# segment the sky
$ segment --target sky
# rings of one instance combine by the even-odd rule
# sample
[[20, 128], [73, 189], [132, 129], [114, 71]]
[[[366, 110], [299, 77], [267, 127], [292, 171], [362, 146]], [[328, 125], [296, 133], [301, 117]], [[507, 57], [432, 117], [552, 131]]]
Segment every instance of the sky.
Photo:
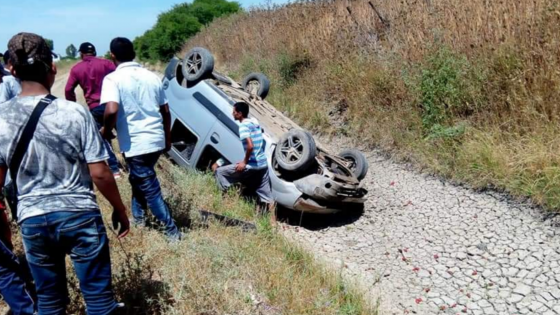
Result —
[[[2, 0], [0, 6], [0, 50], [5, 52], [9, 38], [21, 31], [36, 33], [54, 41], [54, 51], [64, 56], [66, 48], [72, 43], [78, 48], [82, 42], [89, 41], [97, 47], [98, 54], [103, 55], [109, 48], [109, 43], [114, 37], [121, 36], [132, 39], [142, 34], [156, 23], [158, 14], [170, 9], [174, 4], [186, 2], [175, 0], [98, 0], [94, 1], [62, 0], [28, 0], [8, 1]], [[236, 0], [246, 9], [256, 5], [271, 3], [278, 4], [289, 2], [289, 0]]]

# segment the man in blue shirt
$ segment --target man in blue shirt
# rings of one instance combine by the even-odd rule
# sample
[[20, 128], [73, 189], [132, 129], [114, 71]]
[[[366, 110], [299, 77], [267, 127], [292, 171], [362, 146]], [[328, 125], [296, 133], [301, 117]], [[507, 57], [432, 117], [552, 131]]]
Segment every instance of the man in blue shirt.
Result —
[[245, 156], [243, 160], [236, 164], [228, 165], [217, 168], [217, 165], [214, 166], [215, 174], [219, 186], [224, 192], [234, 184], [240, 183], [246, 186], [250, 189], [254, 189], [261, 202], [266, 204], [270, 210], [274, 202], [271, 189], [267, 159], [265, 153], [265, 145], [262, 132], [262, 129], [256, 120], [248, 118], [249, 110], [249, 105], [244, 102], [239, 102], [234, 105], [233, 114], [235, 120], [239, 122], [239, 135], [245, 151]]
[[4, 64], [4, 68], [2, 72], [6, 75], [2, 78], [2, 82], [0, 85], [0, 103], [6, 102], [16, 97], [21, 91], [21, 84], [19, 80], [13, 76], [10, 72], [11, 63], [10, 52], [6, 51], [3, 55]]

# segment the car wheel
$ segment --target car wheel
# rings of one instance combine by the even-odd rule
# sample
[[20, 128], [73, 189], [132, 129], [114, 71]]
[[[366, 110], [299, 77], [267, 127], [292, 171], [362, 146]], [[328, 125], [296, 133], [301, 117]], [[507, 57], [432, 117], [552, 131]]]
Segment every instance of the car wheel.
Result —
[[243, 80], [242, 85], [243, 89], [250, 94], [259, 96], [263, 99], [265, 99], [269, 92], [270, 88], [270, 81], [264, 74], [260, 73], [251, 73]]
[[204, 79], [211, 78], [214, 68], [214, 58], [212, 54], [207, 49], [199, 47], [195, 47], [188, 52], [183, 60], [182, 69], [182, 73], [185, 78], [189, 84], [195, 84]]
[[288, 171], [305, 171], [314, 163], [317, 152], [316, 144], [312, 136], [309, 132], [301, 130], [296, 130], [294, 129], [284, 134], [280, 140], [275, 153], [276, 160], [281, 169]]
[[339, 155], [341, 157], [349, 163], [348, 167], [356, 177], [360, 180], [364, 179], [367, 174], [369, 169], [369, 165], [367, 159], [363, 153], [355, 149], [343, 150]]

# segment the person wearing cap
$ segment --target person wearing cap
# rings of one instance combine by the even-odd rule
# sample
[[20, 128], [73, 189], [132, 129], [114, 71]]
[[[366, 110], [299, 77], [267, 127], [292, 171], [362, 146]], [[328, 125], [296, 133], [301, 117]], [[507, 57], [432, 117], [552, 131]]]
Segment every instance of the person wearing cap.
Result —
[[179, 240], [181, 235], [162, 196], [160, 184], [156, 175], [155, 166], [161, 154], [169, 150], [171, 146], [170, 130], [171, 118], [166, 97], [163, 90], [162, 83], [158, 76], [134, 62], [135, 54], [132, 42], [125, 38], [114, 38], [110, 45], [111, 56], [117, 67], [116, 71], [105, 77], [102, 87], [101, 102], [107, 104], [105, 115], [105, 123], [102, 133], [107, 138], [112, 138], [112, 131], [116, 125], [119, 146], [130, 170], [129, 181], [132, 187], [132, 211], [134, 223], [138, 225], [145, 225], [145, 213], [149, 207], [152, 213], [162, 224], [166, 234], [171, 241]]
[[21, 85], [18, 79], [11, 75], [10, 70], [11, 67], [10, 52], [6, 51], [3, 55], [4, 66], [3, 67], [2, 72], [7, 73], [2, 79], [2, 83], [0, 87], [0, 103], [8, 101], [17, 96], [21, 91]]
[[38, 104], [47, 104], [36, 125], [36, 129], [23, 156], [16, 177], [17, 221], [20, 226], [25, 253], [36, 286], [38, 311], [40, 315], [65, 314], [69, 300], [66, 275], [65, 256], [70, 256], [89, 315], [113, 314], [118, 308], [112, 288], [110, 255], [107, 234], [93, 188], [94, 183], [113, 207], [112, 219], [115, 230], [119, 225], [118, 238], [124, 237], [129, 232], [129, 221], [114, 178], [106, 162], [108, 155], [93, 118], [86, 108], [76, 103], [51, 97], [50, 93], [57, 71], [50, 48], [42, 37], [29, 33], [20, 33], [11, 38], [8, 45], [11, 57], [13, 75], [21, 81], [22, 91], [17, 97], [8, 102], [0, 104], [0, 190], [24, 128]]
[[[100, 103], [101, 88], [103, 80], [107, 75], [115, 70], [115, 65], [109, 60], [95, 57], [97, 54], [94, 45], [88, 42], [80, 44], [79, 51], [82, 61], [75, 65], [71, 70], [65, 89], [65, 96], [68, 101], [76, 102], [76, 97], [75, 90], [77, 86], [81, 87], [84, 93], [88, 107], [95, 120], [99, 129], [103, 127], [103, 119], [105, 108], [105, 104]], [[116, 179], [121, 177], [117, 158], [116, 158], [109, 140], [105, 140], [105, 144], [109, 154], [108, 164]]]

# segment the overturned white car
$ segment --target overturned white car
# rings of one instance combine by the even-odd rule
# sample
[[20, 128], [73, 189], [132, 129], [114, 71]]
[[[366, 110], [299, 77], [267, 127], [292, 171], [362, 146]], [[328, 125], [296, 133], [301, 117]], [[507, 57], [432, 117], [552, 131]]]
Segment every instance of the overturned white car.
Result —
[[232, 105], [239, 101], [244, 101], [250, 105], [250, 117], [258, 120], [264, 131], [273, 194], [279, 205], [289, 209], [318, 213], [330, 213], [353, 208], [364, 204], [367, 191], [361, 186], [361, 180], [366, 176], [368, 169], [367, 161], [363, 154], [356, 150], [345, 150], [336, 155], [330, 154], [318, 145], [309, 132], [302, 129], [264, 100], [268, 94], [270, 83], [264, 74], [252, 73], [240, 84], [225, 76], [214, 71], [214, 58], [208, 50], [201, 48], [195, 48], [188, 52], [183, 60], [174, 57], [167, 67], [163, 81], [165, 92], [168, 98], [172, 117], [172, 138], [173, 146], [168, 155], [177, 163], [185, 167], [206, 170], [216, 161], [221, 158], [228, 163], [234, 163], [243, 159], [244, 151], [238, 132], [238, 126], [232, 116]]

